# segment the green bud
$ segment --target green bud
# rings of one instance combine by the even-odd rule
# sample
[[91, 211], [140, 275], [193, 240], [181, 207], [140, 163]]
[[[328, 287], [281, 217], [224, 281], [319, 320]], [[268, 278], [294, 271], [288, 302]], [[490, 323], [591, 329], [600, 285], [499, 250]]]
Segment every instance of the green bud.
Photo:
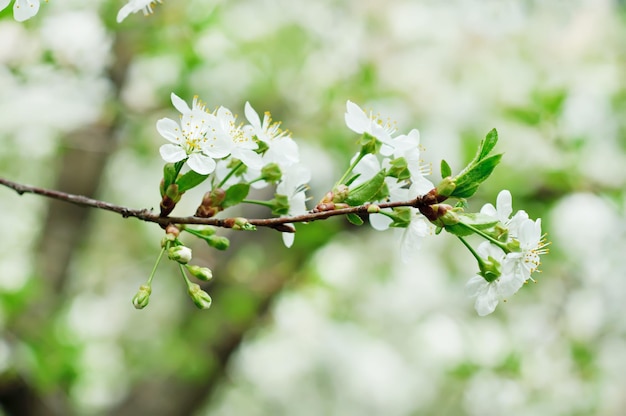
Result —
[[199, 280], [208, 281], [212, 279], [212, 272], [209, 268], [197, 266], [198, 265], [186, 265], [186, 267], [190, 274], [199, 279]]
[[455, 182], [451, 177], [446, 177], [436, 186], [437, 194], [441, 196], [448, 197], [453, 193], [456, 187], [456, 183]]
[[234, 218], [234, 222], [231, 229], [235, 230], [252, 231], [256, 230], [256, 226], [253, 225], [249, 223], [249, 222], [246, 218], [240, 217]]
[[205, 238], [205, 240], [210, 246], [222, 251], [228, 249], [230, 244], [230, 242], [228, 238], [223, 236], [211, 236], [207, 238]]
[[179, 245], [181, 246], [176, 246], [168, 249], [168, 255], [169, 259], [177, 262], [181, 264], [186, 264], [190, 261], [192, 257], [192, 253], [191, 249], [185, 246]]
[[350, 192], [349, 187], [344, 184], [339, 184], [333, 191], [332, 202], [336, 203], [340, 203], [346, 200]]
[[211, 306], [212, 300], [208, 293], [202, 290], [198, 284], [189, 284], [188, 292], [195, 305], [200, 309], [207, 309]]
[[172, 233], [168, 233], [162, 238], [161, 243], [161, 247], [166, 247], [171, 243], [177, 241], [177, 236]]
[[147, 285], [141, 285], [139, 291], [135, 295], [132, 300], [133, 305], [137, 309], [143, 309], [148, 305], [151, 292], [151, 287]]
[[380, 212], [380, 208], [378, 205], [374, 204], [369, 204], [367, 208], [367, 212], [370, 214], [378, 213]]
[[179, 188], [177, 184], [172, 184], [167, 187], [167, 188], [165, 192], [165, 195], [175, 203], [179, 202], [183, 194], [179, 192]]
[[280, 181], [282, 177], [282, 173], [278, 164], [274, 163], [270, 163], [263, 167], [261, 171], [261, 176], [266, 182], [273, 183]]

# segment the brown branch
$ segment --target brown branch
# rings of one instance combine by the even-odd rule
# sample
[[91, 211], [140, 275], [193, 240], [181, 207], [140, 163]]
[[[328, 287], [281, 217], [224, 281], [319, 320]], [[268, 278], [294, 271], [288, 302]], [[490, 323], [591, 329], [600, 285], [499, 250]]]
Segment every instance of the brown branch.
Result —
[[[204, 218], [192, 216], [180, 217], [161, 216], [150, 209], [133, 209], [78, 195], [21, 184], [0, 177], [0, 184], [14, 190], [19, 194], [30, 193], [71, 203], [81, 206], [101, 209], [118, 213], [124, 218], [133, 217], [143, 221], [156, 223], [165, 226], [169, 224], [189, 224], [208, 225], [232, 229], [236, 222], [235, 218], [220, 219], [216, 218]], [[353, 214], [366, 214], [371, 207], [371, 203], [363, 205], [320, 212], [311, 212], [297, 216], [261, 219], [246, 219], [248, 223], [255, 226], [273, 228], [283, 232], [296, 232], [292, 228], [284, 225], [295, 223], [310, 222], [335, 216]], [[406, 206], [413, 207], [418, 207], [422, 199], [419, 197], [413, 200], [391, 202], [376, 204], [380, 209]]]

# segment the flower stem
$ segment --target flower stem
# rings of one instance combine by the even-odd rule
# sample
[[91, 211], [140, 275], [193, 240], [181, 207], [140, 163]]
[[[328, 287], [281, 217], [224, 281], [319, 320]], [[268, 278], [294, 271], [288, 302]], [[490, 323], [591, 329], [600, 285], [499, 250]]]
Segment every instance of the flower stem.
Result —
[[218, 188], [220, 188], [224, 186], [224, 185], [232, 175], [244, 164], [242, 161], [238, 161], [240, 162], [233, 168], [231, 170], [224, 178], [220, 183], [218, 186]]
[[473, 232], [474, 233], [479, 235], [487, 240], [492, 243], [496, 245], [500, 248], [506, 253], [510, 253], [510, 251], [505, 244], [497, 240], [491, 236], [476, 228], [468, 224], [464, 223], [462, 221], [458, 224], [467, 228]]
[[151, 286], [153, 278], [154, 278], [157, 268], [161, 260], [166, 249], [166, 245], [162, 247], [157, 259], [154, 265], [148, 280], [147, 285]]
[[335, 188], [341, 184], [343, 184], [353, 170], [363, 157], [367, 154], [362, 151], [361, 151], [355, 159], [351, 164], [343, 175], [337, 182], [335, 185]]

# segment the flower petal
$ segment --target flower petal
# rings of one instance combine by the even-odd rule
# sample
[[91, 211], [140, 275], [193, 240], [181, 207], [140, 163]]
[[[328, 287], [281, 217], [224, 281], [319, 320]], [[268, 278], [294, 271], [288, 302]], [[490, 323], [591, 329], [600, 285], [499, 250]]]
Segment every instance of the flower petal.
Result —
[[262, 125], [259, 117], [258, 114], [250, 104], [249, 102], [246, 102], [244, 110], [244, 113], [246, 118], [255, 130], [255, 134], [259, 134], [258, 133], [261, 129]]
[[182, 114], [190, 113], [192, 111], [191, 110], [187, 103], [182, 99], [172, 92], [171, 95], [171, 101], [174, 107]]
[[0, 11], [2, 10], [8, 6], [10, 2], [10, 0], [0, 0]]
[[182, 160], [186, 158], [187, 156], [186, 152], [179, 146], [172, 144], [165, 144], [160, 147], [159, 151], [163, 160], [169, 163], [175, 163]]
[[39, 9], [40, 5], [39, 0], [16, 0], [13, 7], [14, 13], [14, 17], [16, 21], [21, 22], [26, 20], [36, 15]]
[[179, 144], [183, 142], [181, 130], [179, 126], [175, 121], [168, 118], [163, 118], [157, 121], [156, 127], [159, 134], [167, 140], [173, 143]]
[[289, 248], [293, 245], [295, 238], [295, 234], [293, 233], [282, 233], [282, 235], [283, 241], [286, 247]]
[[190, 168], [194, 171], [202, 175], [207, 175], [214, 171], [216, 166], [216, 162], [211, 158], [200, 153], [194, 153], [189, 156], [187, 163]]

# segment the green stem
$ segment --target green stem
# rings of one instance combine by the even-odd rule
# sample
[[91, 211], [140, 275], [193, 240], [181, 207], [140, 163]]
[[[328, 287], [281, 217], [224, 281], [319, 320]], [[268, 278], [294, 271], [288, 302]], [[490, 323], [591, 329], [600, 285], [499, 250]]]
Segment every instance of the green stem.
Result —
[[356, 159], [351, 164], [343, 175], [335, 185], [335, 188], [339, 186], [340, 184], [344, 183], [350, 174], [363, 157], [367, 154], [362, 151], [360, 151]]
[[178, 265], [184, 280], [187, 286], [188, 289], [188, 291], [192, 284], [192, 283], [188, 277], [187, 276], [184, 269], [183, 265], [179, 263]]
[[275, 205], [271, 202], [274, 200], [270, 201], [250, 200], [245, 199], [241, 202], [244, 203], [246, 203], [264, 206], [266, 207], [273, 208], [274, 206]]
[[149, 277], [147, 284], [147, 286], [151, 286], [153, 278], [154, 278], [157, 268], [161, 260], [166, 249], [165, 245], [161, 250], [154, 266]]
[[239, 170], [240, 167], [244, 165], [244, 164], [241, 160], [224, 178], [218, 186], [218, 188], [220, 188], [224, 186], [224, 185], [237, 170]]
[[474, 233], [479, 235], [486, 239], [490, 242], [496, 245], [500, 248], [507, 254], [511, 252], [507, 247], [506, 244], [503, 243], [497, 240], [491, 236], [476, 228], [468, 224], [459, 221], [459, 225], [466, 227]]

